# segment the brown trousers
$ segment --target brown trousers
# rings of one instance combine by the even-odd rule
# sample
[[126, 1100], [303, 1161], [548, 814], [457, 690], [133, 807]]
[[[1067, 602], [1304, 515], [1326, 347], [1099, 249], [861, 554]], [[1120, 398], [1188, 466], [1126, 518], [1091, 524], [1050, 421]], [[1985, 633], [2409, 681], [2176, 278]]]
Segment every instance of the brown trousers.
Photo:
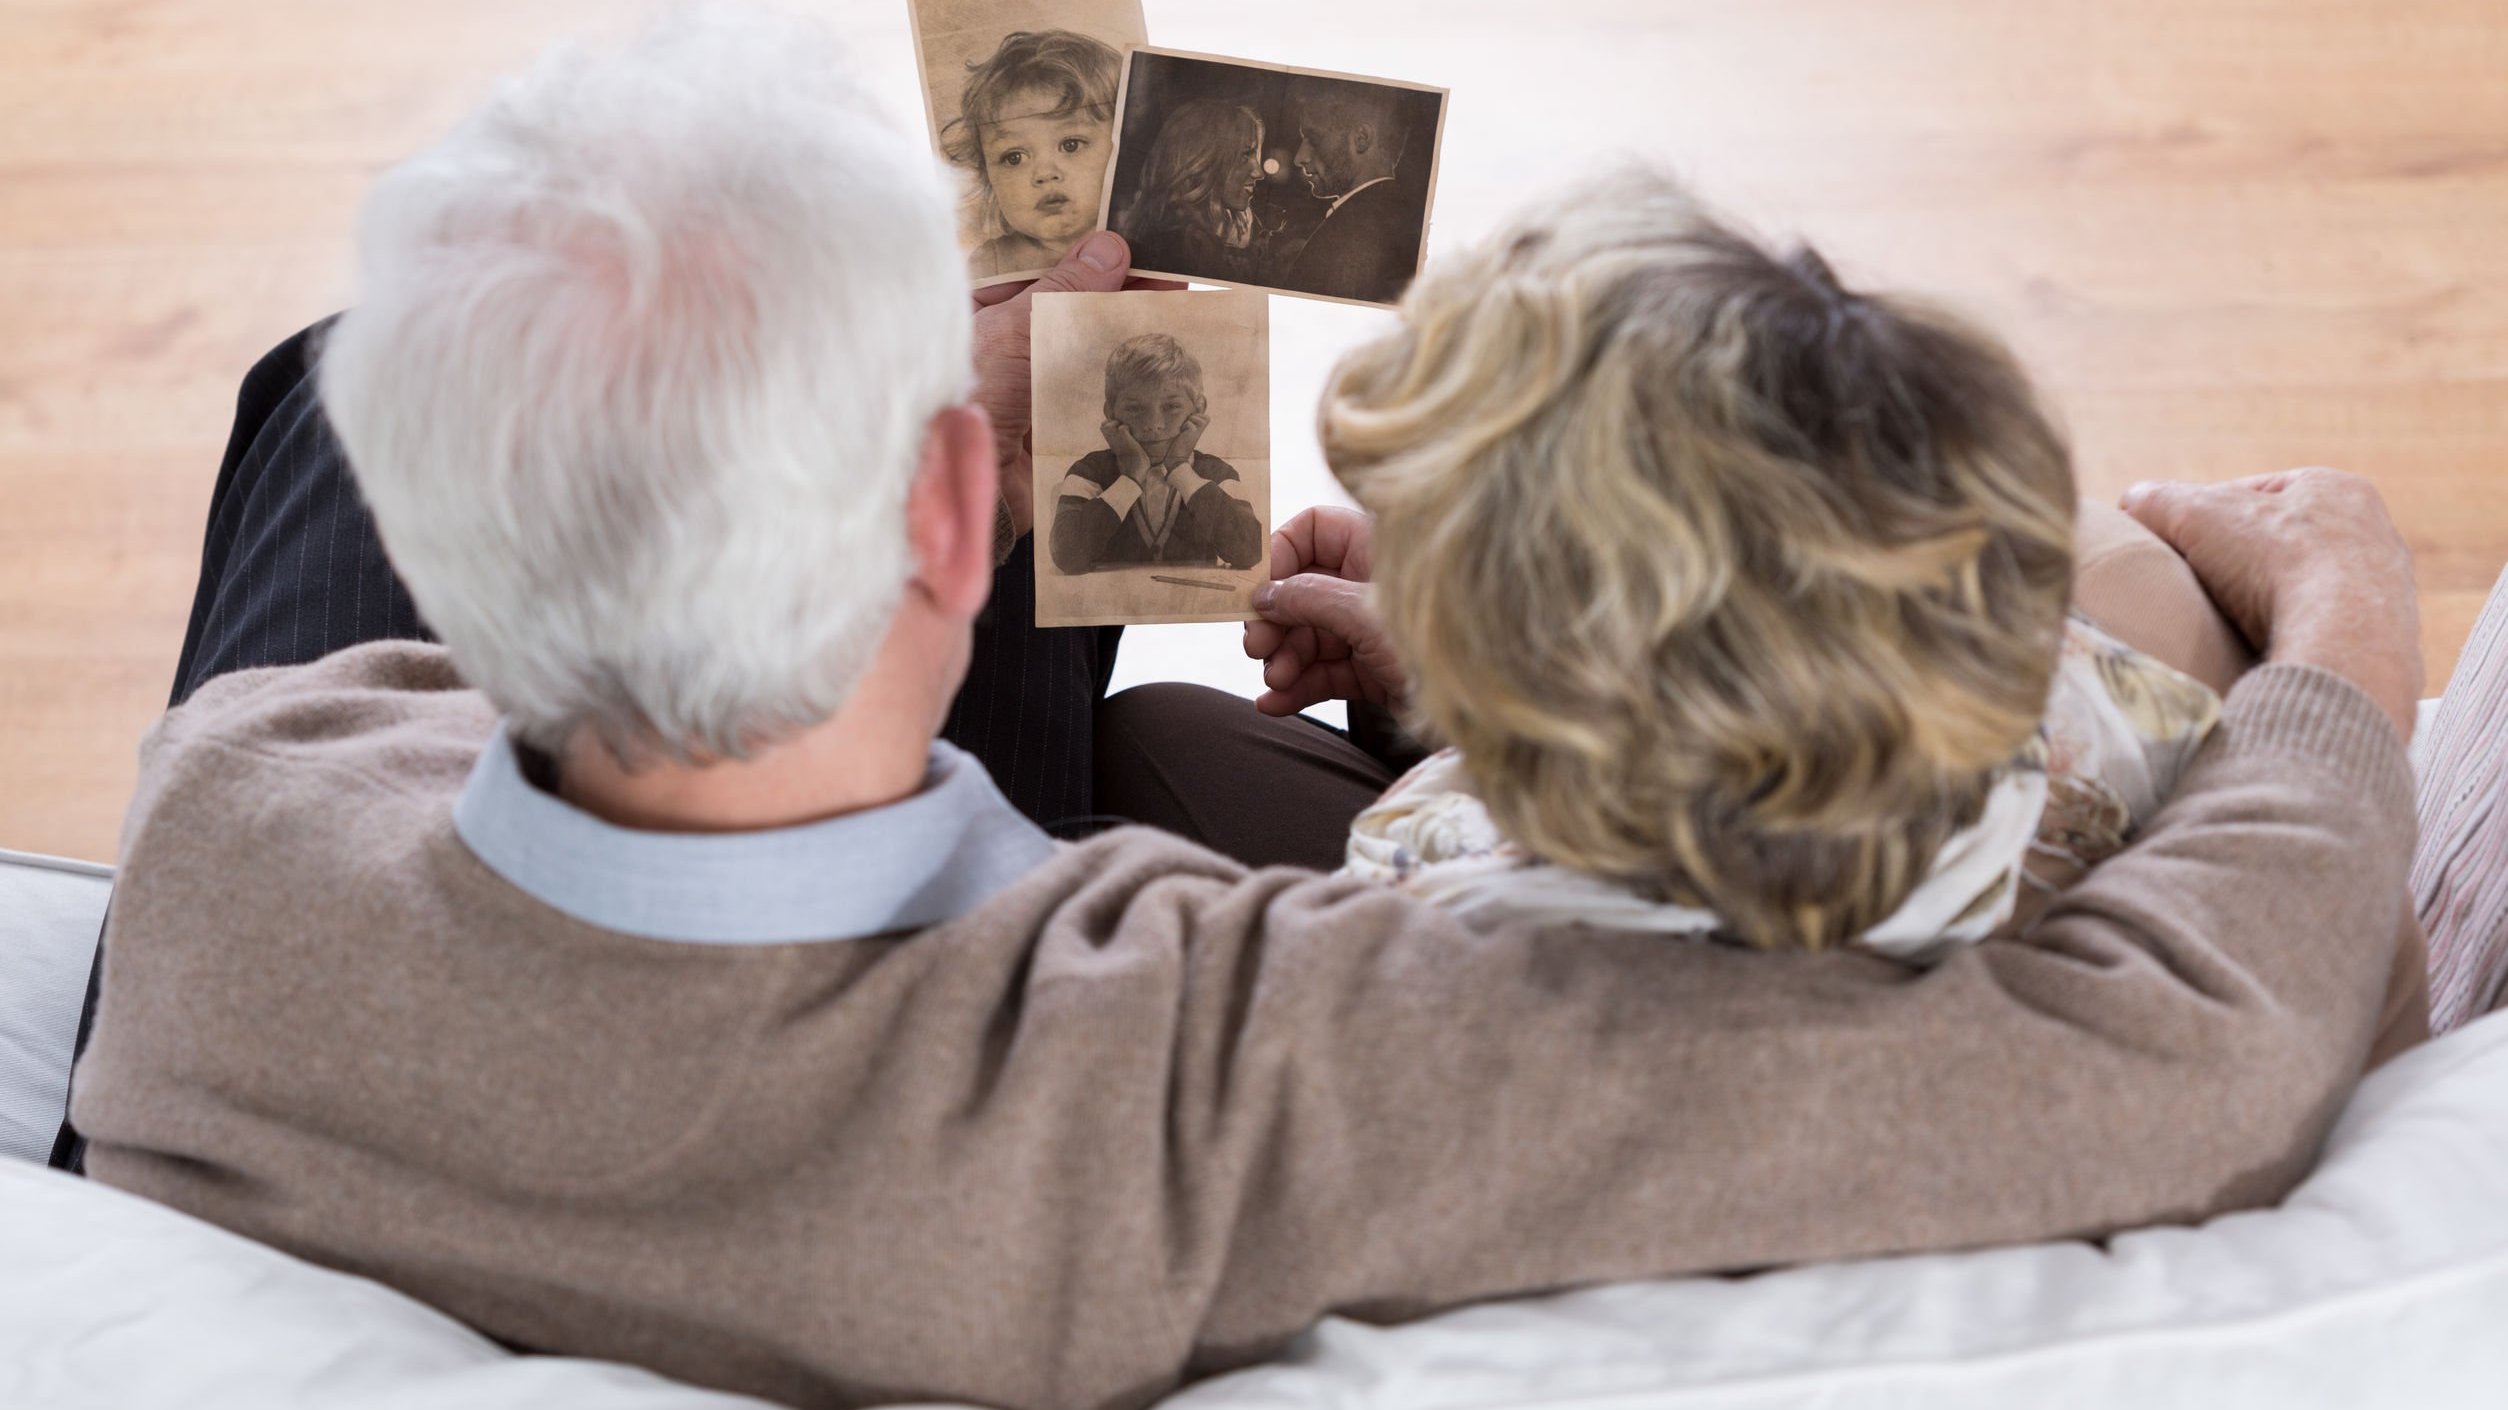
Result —
[[[1349, 735], [1300, 717], [1278, 719], [1258, 714], [1243, 697], [1203, 687], [1171, 683], [1137, 687], [1108, 698], [1097, 710], [1094, 783], [1097, 811], [1107, 817], [1161, 827], [1253, 866], [1288, 865], [1333, 871], [1343, 860], [1349, 823], [1419, 756], [1378, 713], [1353, 705]], [[2251, 647], [2218, 610], [2182, 558], [2128, 515], [2109, 505], [2084, 500], [2077, 520], [2075, 606], [2109, 634], [2225, 692], [2255, 660]], [[2400, 934], [2386, 1007], [2369, 1062], [2372, 1067], [2429, 1035], [2426, 944], [2407, 897], [2399, 897]]]

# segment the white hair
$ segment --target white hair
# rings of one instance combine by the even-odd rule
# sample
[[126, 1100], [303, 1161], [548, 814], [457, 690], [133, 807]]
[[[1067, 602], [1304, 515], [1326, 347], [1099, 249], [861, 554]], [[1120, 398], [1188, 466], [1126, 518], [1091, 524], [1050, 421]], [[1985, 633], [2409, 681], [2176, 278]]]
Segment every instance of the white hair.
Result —
[[551, 749], [585, 725], [623, 756], [739, 756], [841, 710], [882, 641], [911, 568], [904, 507], [930, 419], [971, 390], [970, 308], [952, 230], [954, 189], [936, 157], [880, 114], [816, 28], [768, 11], [717, 4], [674, 12], [619, 50], [563, 46], [503, 85], [449, 136], [382, 177], [360, 219], [360, 301], [332, 329], [321, 359], [321, 393], [396, 570], [466, 678], [506, 713], [524, 740]]

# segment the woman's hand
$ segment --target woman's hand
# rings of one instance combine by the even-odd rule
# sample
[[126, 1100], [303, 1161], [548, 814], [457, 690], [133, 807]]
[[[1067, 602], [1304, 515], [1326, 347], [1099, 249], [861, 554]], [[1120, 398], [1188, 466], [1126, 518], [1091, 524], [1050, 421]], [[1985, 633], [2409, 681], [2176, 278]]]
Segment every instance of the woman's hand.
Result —
[[1265, 692], [1255, 703], [1263, 713], [1284, 717], [1321, 701], [1339, 699], [1398, 709], [1408, 694], [1408, 681], [1375, 613], [1367, 590], [1372, 564], [1372, 523], [1364, 513], [1342, 507], [1317, 507], [1301, 513], [1272, 535], [1272, 580], [1256, 590], [1253, 606], [1266, 619], [1247, 624], [1244, 637], [1246, 655], [1264, 661]]
[[2125, 494], [2122, 507], [2184, 556], [2218, 607], [2267, 659], [2317, 665], [2350, 679], [2384, 707], [2409, 740], [2425, 678], [2411, 555], [2374, 486], [2358, 476], [2324, 468], [2307, 468], [2216, 484], [2139, 484]]
[[1024, 284], [991, 286], [974, 291], [973, 360], [977, 383], [972, 401], [990, 417], [995, 440], [1001, 492], [1017, 535], [1031, 532], [1033, 517], [1033, 427], [1030, 329], [1034, 295], [1043, 292], [1107, 292], [1123, 289], [1183, 289], [1181, 282], [1129, 278], [1130, 253], [1120, 235], [1099, 231], [1071, 247], [1057, 267], [1038, 279]]

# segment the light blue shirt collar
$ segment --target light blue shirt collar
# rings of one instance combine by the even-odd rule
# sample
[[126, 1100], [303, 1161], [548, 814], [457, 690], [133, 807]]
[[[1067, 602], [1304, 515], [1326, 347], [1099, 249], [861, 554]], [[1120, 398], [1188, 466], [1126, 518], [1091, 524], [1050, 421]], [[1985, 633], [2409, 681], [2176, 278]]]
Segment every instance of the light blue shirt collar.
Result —
[[760, 944], [855, 938], [927, 927], [972, 910], [1052, 855], [1056, 843], [1007, 803], [976, 758], [944, 742], [933, 743], [923, 784], [915, 794], [886, 806], [800, 826], [742, 833], [682, 834], [627, 829], [610, 824], [535, 786], [526, 778], [510, 736], [501, 727], [476, 764], [454, 808], [457, 833], [484, 865], [532, 897], [588, 925], [652, 939], [700, 943]]

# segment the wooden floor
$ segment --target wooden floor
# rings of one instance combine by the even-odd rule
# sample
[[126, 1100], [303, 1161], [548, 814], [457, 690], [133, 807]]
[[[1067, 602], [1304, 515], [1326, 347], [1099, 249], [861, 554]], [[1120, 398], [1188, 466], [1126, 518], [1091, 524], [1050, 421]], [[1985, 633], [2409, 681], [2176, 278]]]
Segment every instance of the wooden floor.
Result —
[[[1433, 249], [1472, 235], [1564, 173], [1629, 154], [1668, 162], [1761, 228], [1815, 237], [1850, 279], [1934, 291], [2009, 333], [2066, 413], [2093, 491], [2156, 477], [2218, 478], [2312, 462], [2358, 469], [2381, 484], [2416, 549], [2435, 691], [2508, 547], [2508, 2], [2501, 0], [1767, 0], [1750, 5], [1659, 0], [1274, 0], [1264, 5], [1147, 0], [1157, 43], [1446, 84], [1454, 90]], [[191, 593], [202, 516], [241, 373], [268, 345], [346, 300], [353, 212], [371, 174], [438, 133], [501, 72], [559, 35], [620, 25], [630, 7], [606, 0], [0, 0], [0, 846], [110, 859], [140, 732], [162, 706]], [[1285, 301], [1275, 305], [1277, 481], [1284, 510], [1326, 494], [1308, 411], [1325, 362], [1382, 315]], [[916, 112], [904, 0], [819, 4], [902, 114]], [[1249, 687], [1226, 627], [1142, 634], [1125, 674], [1178, 670]]]

